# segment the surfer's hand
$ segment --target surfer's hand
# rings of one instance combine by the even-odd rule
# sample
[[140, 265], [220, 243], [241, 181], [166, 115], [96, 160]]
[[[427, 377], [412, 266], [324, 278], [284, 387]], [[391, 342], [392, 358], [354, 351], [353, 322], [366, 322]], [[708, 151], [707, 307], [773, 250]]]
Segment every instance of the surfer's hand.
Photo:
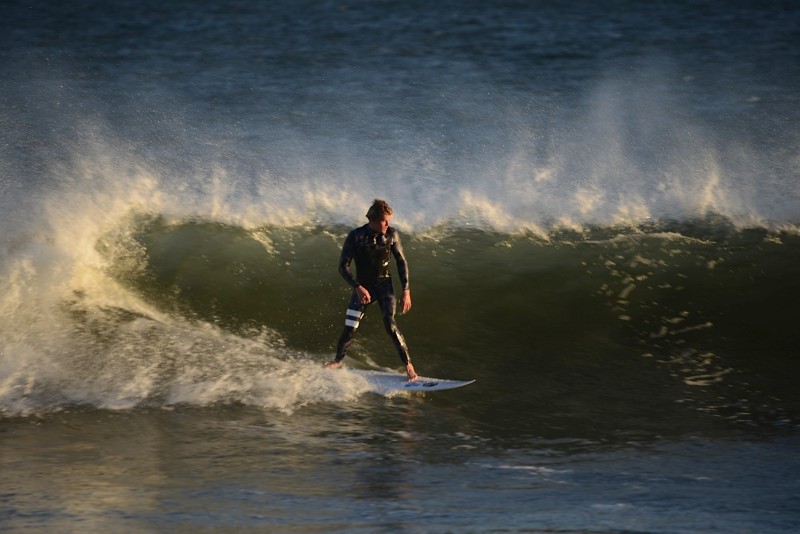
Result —
[[371, 301], [371, 295], [364, 287], [359, 285], [355, 290], [360, 302], [364, 304], [369, 304]]
[[407, 289], [403, 291], [403, 295], [400, 300], [401, 310], [403, 314], [407, 313], [412, 307], [412, 302], [410, 290]]

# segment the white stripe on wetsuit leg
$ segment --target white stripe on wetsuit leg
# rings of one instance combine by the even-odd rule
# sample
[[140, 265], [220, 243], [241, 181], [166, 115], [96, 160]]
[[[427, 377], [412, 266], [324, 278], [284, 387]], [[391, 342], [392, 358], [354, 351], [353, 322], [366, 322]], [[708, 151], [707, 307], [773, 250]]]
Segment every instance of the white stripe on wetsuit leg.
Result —
[[[357, 328], [359, 325], [360, 321], [364, 314], [357, 310], [347, 309], [346, 314], [347, 316], [345, 321], [345, 325], [350, 327]], [[349, 318], [353, 317], [354, 319]]]

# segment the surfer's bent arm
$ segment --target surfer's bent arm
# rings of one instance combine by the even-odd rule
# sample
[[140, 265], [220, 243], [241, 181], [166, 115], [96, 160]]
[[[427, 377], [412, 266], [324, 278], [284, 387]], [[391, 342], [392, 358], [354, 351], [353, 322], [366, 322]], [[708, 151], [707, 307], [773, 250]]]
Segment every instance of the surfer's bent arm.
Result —
[[360, 285], [353, 275], [350, 266], [356, 252], [356, 241], [354, 232], [350, 232], [346, 239], [341, 252], [339, 263], [339, 273], [349, 285], [355, 289]]
[[399, 233], [395, 231], [393, 236], [393, 240], [391, 249], [396, 261], [401, 285], [404, 291], [410, 291], [409, 278], [409, 269], [404, 253]]
[[400, 302], [402, 313], [406, 313], [411, 309], [412, 305], [409, 277], [409, 270], [402, 246], [399, 234], [395, 231], [391, 249], [396, 261], [401, 284], [403, 292]]

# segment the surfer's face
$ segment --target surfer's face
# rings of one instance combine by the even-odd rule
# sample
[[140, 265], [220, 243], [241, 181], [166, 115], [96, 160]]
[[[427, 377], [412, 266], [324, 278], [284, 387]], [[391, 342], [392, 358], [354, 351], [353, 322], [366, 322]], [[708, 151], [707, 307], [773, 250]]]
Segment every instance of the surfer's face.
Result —
[[381, 219], [369, 219], [369, 226], [372, 231], [377, 232], [381, 234], [386, 234], [391, 219], [391, 215], [386, 215]]

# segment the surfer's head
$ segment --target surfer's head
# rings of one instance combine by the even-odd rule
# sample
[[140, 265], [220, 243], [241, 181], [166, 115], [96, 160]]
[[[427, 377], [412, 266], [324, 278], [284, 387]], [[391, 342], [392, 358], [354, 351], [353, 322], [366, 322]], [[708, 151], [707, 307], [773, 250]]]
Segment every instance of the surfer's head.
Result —
[[375, 199], [373, 202], [366, 215], [369, 220], [369, 225], [372, 230], [379, 233], [384, 234], [387, 232], [393, 211], [386, 201], [378, 199]]
[[378, 199], [374, 199], [373, 203], [367, 212], [366, 217], [371, 221], [379, 221], [385, 217], [383, 216], [390, 216], [394, 213], [392, 209], [385, 200]]

